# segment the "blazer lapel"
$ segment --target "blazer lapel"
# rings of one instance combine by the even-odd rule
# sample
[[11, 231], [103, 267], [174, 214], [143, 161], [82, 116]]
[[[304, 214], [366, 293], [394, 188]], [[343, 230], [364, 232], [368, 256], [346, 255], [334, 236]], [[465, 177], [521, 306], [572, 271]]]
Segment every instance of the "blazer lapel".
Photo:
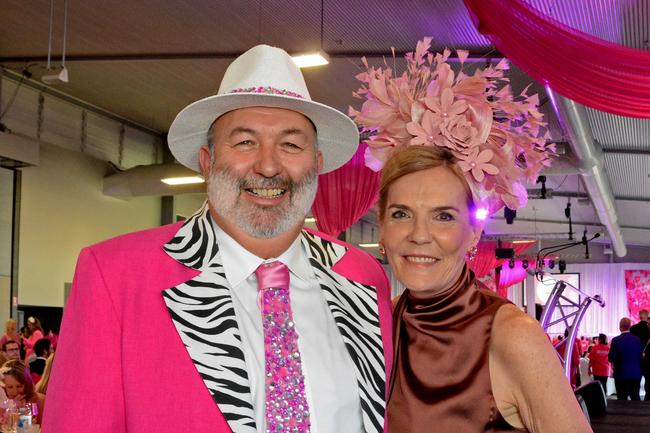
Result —
[[164, 290], [162, 294], [172, 320], [199, 375], [234, 433], [256, 433], [256, 428], [250, 387], [244, 355], [241, 345], [241, 338], [230, 293], [230, 287], [225, 276], [206, 202], [198, 212], [185, 222], [174, 238], [165, 245], [164, 249], [171, 257], [189, 267], [202, 271], [199, 275], [177, 286]]
[[320, 284], [336, 324], [343, 338], [346, 347], [354, 363], [360, 396], [365, 433], [381, 433], [384, 429], [384, 418], [386, 402], [385, 395], [385, 365], [379, 319], [377, 294], [374, 286], [364, 285], [348, 279], [332, 270], [337, 261], [342, 258], [346, 251], [345, 247], [331, 242], [303, 230], [303, 241], [316, 277]]

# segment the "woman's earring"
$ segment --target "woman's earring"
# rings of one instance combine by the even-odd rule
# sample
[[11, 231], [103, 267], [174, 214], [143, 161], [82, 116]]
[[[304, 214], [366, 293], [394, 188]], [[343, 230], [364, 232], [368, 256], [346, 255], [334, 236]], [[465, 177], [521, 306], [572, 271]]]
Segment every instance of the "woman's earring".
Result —
[[466, 257], [468, 261], [470, 261], [474, 260], [478, 252], [478, 250], [476, 246], [474, 246], [467, 252]]
[[384, 245], [381, 243], [379, 243], [378, 249], [380, 253], [380, 254], [385, 255], [386, 253], [386, 251]]

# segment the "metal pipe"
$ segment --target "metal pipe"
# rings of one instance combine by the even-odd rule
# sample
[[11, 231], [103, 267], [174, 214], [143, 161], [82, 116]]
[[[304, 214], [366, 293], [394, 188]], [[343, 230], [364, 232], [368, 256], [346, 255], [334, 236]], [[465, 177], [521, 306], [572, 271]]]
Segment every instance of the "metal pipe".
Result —
[[569, 139], [578, 167], [583, 182], [600, 220], [607, 230], [617, 257], [624, 257], [628, 252], [619, 226], [615, 200], [603, 163], [602, 148], [594, 141], [592, 131], [586, 113], [585, 107], [555, 92], [547, 86], [546, 88], [558, 119]]

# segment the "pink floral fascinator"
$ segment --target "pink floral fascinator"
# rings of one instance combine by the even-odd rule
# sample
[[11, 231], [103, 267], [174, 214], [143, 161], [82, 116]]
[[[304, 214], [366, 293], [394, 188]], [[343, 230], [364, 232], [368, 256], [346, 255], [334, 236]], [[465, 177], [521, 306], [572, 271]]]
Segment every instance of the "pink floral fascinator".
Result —
[[398, 77], [390, 67], [380, 68], [369, 67], [366, 58], [361, 59], [368, 70], [355, 77], [363, 83], [354, 96], [364, 100], [359, 112], [350, 107], [350, 115], [368, 136], [365, 165], [378, 172], [395, 148], [411, 145], [439, 146], [449, 150], [464, 173], [478, 206], [487, 208], [491, 214], [505, 205], [514, 210], [527, 204], [527, 191], [521, 182], [524, 178], [534, 183], [542, 167], [550, 165], [550, 158], [555, 155], [554, 144], [547, 144], [549, 134], [538, 108], [538, 95], [526, 95], [528, 87], [518, 96], [514, 96], [504, 72], [509, 66], [505, 58], [496, 65], [477, 70], [471, 75], [464, 74], [463, 67], [469, 52], [461, 50], [457, 51], [461, 72], [455, 73], [447, 62], [451, 52], [446, 48], [443, 53], [430, 53], [431, 37], [418, 42], [415, 52], [406, 54], [407, 70]]

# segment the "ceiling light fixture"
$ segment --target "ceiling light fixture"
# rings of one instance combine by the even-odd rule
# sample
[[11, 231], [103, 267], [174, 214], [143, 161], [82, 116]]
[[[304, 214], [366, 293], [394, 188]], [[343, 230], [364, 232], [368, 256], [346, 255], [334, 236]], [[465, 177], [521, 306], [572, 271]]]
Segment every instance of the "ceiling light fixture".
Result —
[[53, 32], [54, 4], [54, 0], [50, 0], [50, 20], [47, 63], [47, 71], [55, 73], [44, 75], [40, 78], [47, 85], [68, 83], [69, 81], [68, 71], [65, 65], [67, 32], [67, 0], [64, 1], [64, 11], [63, 34], [62, 58], [60, 71], [58, 68], [52, 68], [51, 63], [51, 59]]
[[320, 21], [320, 49], [318, 52], [314, 52], [299, 54], [292, 56], [293, 61], [300, 68], [305, 68], [325, 65], [329, 64], [329, 57], [324, 50], [323, 46], [324, 37], [323, 39], [324, 19], [324, 0], [321, 0]]
[[510, 225], [513, 224], [515, 217], [516, 219], [517, 214], [516, 210], [513, 210], [507, 207], [504, 207], [504, 217], [506, 221], [506, 223]]
[[204, 178], [197, 176], [192, 176], [188, 177], [176, 177], [162, 178], [160, 181], [168, 185], [175, 185], [196, 184], [205, 182]]
[[379, 243], [361, 243], [360, 242], [359, 247], [364, 248], [377, 248], [379, 247]]
[[325, 65], [329, 63], [329, 56], [322, 50], [317, 51], [319, 52], [313, 53], [309, 53], [296, 55], [292, 56], [293, 61], [300, 68], [304, 68]]

